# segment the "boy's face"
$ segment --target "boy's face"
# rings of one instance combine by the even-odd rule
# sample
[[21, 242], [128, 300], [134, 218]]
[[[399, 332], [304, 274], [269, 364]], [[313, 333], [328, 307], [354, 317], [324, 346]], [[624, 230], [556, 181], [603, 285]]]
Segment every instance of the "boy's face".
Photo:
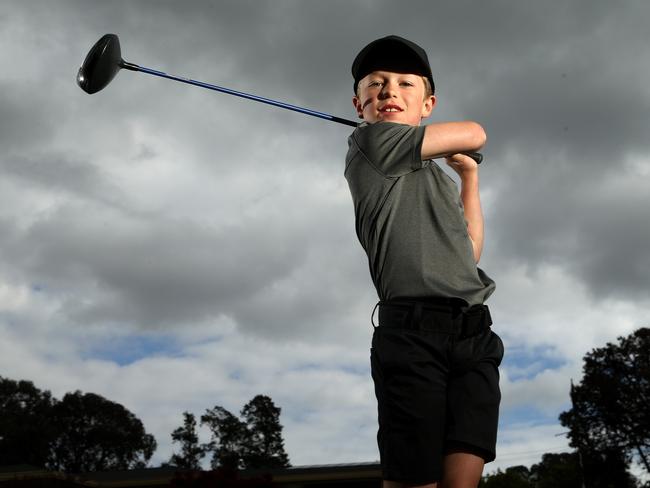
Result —
[[426, 94], [425, 85], [422, 76], [415, 74], [407, 74], [384, 71], [375, 71], [360, 80], [358, 86], [358, 94], [353, 99], [353, 103], [360, 118], [369, 123], [373, 123], [383, 121], [392, 122], [416, 126], [420, 125], [421, 119], [429, 116], [436, 102], [435, 96]]

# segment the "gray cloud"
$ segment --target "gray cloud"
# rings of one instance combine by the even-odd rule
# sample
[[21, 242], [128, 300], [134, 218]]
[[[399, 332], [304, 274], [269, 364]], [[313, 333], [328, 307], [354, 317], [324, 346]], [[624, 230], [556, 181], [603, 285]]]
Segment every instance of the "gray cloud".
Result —
[[284, 275], [289, 269], [286, 265], [292, 259], [299, 263], [305, 246], [296, 240], [291, 248], [278, 237], [266, 232], [264, 249], [259, 249], [256, 227], [228, 228], [214, 231], [188, 222], [159, 219], [153, 223], [141, 218], [116, 215], [109, 210], [93, 209], [89, 218], [87, 206], [62, 208], [46, 219], [36, 223], [20, 237], [14, 240], [15, 246], [6, 248], [6, 255], [12, 263], [50, 292], [65, 297], [65, 312], [83, 322], [134, 322], [143, 326], [204, 320], [206, 316], [228, 308], [227, 304], [247, 296], [266, 284], [277, 274]]

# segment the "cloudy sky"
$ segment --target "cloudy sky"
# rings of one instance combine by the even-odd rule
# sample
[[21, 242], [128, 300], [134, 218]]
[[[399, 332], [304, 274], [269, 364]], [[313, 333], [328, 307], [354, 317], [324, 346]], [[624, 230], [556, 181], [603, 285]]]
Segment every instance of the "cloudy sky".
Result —
[[650, 115], [650, 52], [647, 47], [648, 2], [475, 0], [390, 2], [381, 0], [153, 1], [4, 1], [0, 5], [0, 268], [0, 376], [29, 380], [58, 397], [73, 389], [100, 394], [134, 411], [159, 443], [153, 464], [168, 460], [172, 452], [170, 432], [181, 423], [183, 410], [199, 415], [218, 404], [236, 413], [256, 394], [268, 394], [281, 409], [286, 448], [293, 465], [376, 461], [376, 406], [369, 371], [370, 312], [376, 301], [364, 254], [355, 235], [351, 200], [342, 170], [350, 127], [142, 74], [122, 71], [105, 90], [90, 97], [76, 86], [75, 74], [91, 45], [107, 32], [119, 34], [124, 59], [134, 63], [354, 119], [350, 65], [357, 52], [373, 39], [394, 33], [415, 40], [429, 52], [439, 100], [430, 121], [477, 119], [489, 136], [481, 172], [487, 243], [480, 265], [498, 284], [488, 304], [507, 350], [502, 369], [503, 401], [497, 460], [486, 469], [538, 462], [542, 453], [568, 450], [557, 415], [569, 407], [569, 380], [580, 381], [583, 354], [649, 323], [650, 159], [646, 148]]

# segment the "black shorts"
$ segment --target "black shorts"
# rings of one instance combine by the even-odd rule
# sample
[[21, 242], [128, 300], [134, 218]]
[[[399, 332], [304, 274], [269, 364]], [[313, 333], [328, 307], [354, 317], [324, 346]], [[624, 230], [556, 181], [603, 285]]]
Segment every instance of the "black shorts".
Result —
[[416, 483], [427, 483], [441, 480], [444, 454], [455, 449], [476, 454], [487, 462], [494, 461], [500, 397], [498, 368], [504, 353], [502, 341], [489, 327], [491, 321], [486, 307], [487, 319], [484, 324], [463, 329], [463, 315], [452, 307], [435, 307], [418, 310], [416, 320], [408, 307], [380, 306], [379, 325], [374, 331], [371, 354], [371, 365], [378, 405], [379, 428], [377, 437], [384, 479], [389, 480]]

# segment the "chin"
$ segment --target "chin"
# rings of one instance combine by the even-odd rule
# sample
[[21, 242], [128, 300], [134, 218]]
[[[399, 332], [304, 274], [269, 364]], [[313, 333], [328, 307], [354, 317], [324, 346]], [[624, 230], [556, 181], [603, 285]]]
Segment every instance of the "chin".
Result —
[[403, 116], [399, 115], [392, 115], [393, 114], [386, 116], [387, 115], [382, 115], [377, 119], [386, 122], [390, 122], [404, 124], [408, 124], [408, 122]]

